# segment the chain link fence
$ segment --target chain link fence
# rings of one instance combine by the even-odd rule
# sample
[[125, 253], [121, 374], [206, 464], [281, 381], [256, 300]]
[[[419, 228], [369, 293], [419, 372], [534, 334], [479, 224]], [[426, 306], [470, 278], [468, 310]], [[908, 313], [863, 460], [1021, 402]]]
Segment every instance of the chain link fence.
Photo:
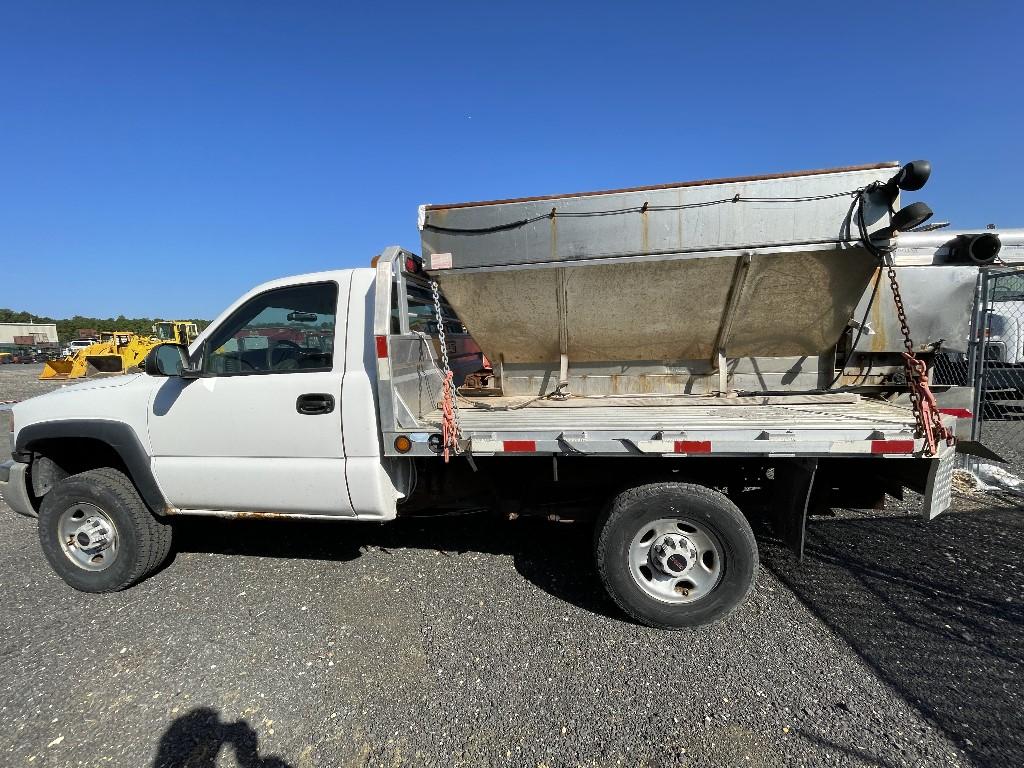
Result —
[[968, 373], [976, 386], [974, 411], [977, 415], [974, 438], [1006, 459], [1015, 473], [1024, 472], [1024, 266], [983, 270], [981, 289], [981, 310], [978, 316], [976, 352]]
[[932, 364], [931, 383], [938, 385], [946, 385], [958, 387], [966, 387], [971, 386], [971, 377], [969, 365], [969, 356], [965, 353], [959, 353], [941, 352], [934, 357]]

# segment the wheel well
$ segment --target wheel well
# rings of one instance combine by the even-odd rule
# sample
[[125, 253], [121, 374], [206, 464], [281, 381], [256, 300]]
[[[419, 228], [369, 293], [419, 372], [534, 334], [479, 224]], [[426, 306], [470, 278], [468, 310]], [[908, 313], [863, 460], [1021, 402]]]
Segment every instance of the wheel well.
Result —
[[40, 498], [52, 489], [54, 485], [70, 475], [77, 474], [88, 470], [109, 467], [119, 470], [131, 479], [131, 474], [121, 457], [113, 447], [101, 440], [81, 437], [56, 438], [35, 441], [29, 448], [32, 458], [30, 471], [31, 489], [36, 507]]
[[18, 432], [14, 452], [24, 462], [27, 458], [34, 467], [29, 474], [39, 476], [32, 483], [37, 497], [44, 494], [56, 482], [71, 474], [104, 467], [109, 467], [123, 472], [130, 480], [151, 511], [158, 515], [166, 514], [169, 507], [154, 477], [148, 452], [131, 425], [119, 421], [92, 419], [68, 419], [26, 425]]

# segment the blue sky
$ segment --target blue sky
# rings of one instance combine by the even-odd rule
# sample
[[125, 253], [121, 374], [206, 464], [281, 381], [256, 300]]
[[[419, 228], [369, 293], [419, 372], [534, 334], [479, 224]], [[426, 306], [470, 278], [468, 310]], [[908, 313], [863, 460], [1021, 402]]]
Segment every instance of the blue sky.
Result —
[[419, 249], [415, 210], [420, 203], [509, 197], [916, 158], [931, 159], [935, 173], [920, 197], [956, 226], [1024, 225], [1018, 180], [1024, 176], [1021, 37], [1024, 4], [952, 3], [495, 3], [179, 2], [4, 3], [0, 10], [0, 305], [47, 315], [212, 316], [257, 282], [291, 273], [363, 265], [388, 243]]

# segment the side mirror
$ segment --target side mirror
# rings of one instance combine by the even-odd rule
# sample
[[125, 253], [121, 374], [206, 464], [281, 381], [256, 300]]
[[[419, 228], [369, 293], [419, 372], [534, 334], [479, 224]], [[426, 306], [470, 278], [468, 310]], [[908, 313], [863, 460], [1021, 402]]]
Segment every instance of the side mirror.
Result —
[[153, 348], [147, 356], [143, 364], [144, 370], [148, 375], [169, 377], [174, 376], [185, 378], [197, 378], [200, 374], [199, 370], [191, 367], [187, 348], [183, 345], [171, 343], [164, 343]]

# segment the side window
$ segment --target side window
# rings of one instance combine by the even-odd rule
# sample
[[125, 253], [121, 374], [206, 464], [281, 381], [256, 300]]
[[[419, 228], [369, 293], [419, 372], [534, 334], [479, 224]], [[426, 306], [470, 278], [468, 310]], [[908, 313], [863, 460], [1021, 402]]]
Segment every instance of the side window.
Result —
[[[406, 285], [408, 304], [407, 310], [408, 314], [410, 331], [415, 332], [423, 332], [435, 337], [438, 332], [435, 307], [431, 291], [428, 287], [419, 285], [409, 280]], [[441, 297], [441, 309], [445, 324], [445, 331], [449, 334], [460, 334], [465, 333], [465, 329], [446, 299]]]
[[215, 375], [313, 371], [329, 371], [332, 366], [338, 289], [336, 283], [317, 283], [272, 290], [255, 297], [241, 307], [209, 337], [203, 363], [204, 372]]

